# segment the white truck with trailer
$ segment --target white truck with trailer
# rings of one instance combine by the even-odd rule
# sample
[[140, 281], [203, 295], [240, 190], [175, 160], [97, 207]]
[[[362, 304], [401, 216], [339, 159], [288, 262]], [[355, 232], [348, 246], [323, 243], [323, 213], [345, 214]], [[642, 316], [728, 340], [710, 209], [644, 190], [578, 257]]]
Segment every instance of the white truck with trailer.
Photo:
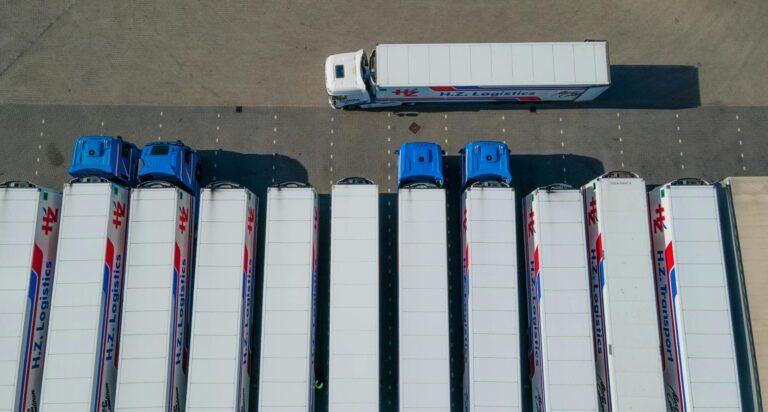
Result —
[[766, 237], [768, 230], [768, 176], [749, 176], [747, 177], [728, 177], [717, 184], [721, 223], [727, 267], [728, 286], [733, 314], [734, 334], [737, 349], [736, 353], [739, 366], [739, 379], [742, 401], [744, 410], [768, 410], [768, 399], [761, 394], [768, 394], [768, 308], [765, 304], [764, 296], [768, 291], [768, 279], [765, 275], [768, 264]]
[[586, 237], [584, 227], [584, 204], [581, 192], [566, 185], [557, 184], [535, 190], [523, 199], [523, 209], [525, 249], [529, 305], [530, 371], [532, 390], [532, 410], [536, 412], [545, 411], [598, 411], [595, 353], [593, 339], [589, 266], [586, 256]]
[[599, 411], [662, 411], [666, 408], [660, 349], [659, 324], [657, 315], [646, 190], [644, 180], [634, 173], [617, 171], [604, 174], [583, 186], [588, 242], [587, 248], [590, 265], [593, 314], [593, 327], [597, 373]]
[[739, 390], [739, 384], [725, 264], [719, 217], [716, 188], [702, 180], [689, 178], [675, 181], [655, 188], [648, 194], [651, 217], [651, 227], [656, 275], [658, 313], [661, 329], [662, 357], [668, 410], [682, 412], [703, 410], [742, 411]]
[[116, 405], [118, 411], [140, 410], [147, 411], [165, 411], [184, 410], [187, 382], [187, 310], [189, 306], [190, 263], [194, 223], [195, 198], [181, 188], [156, 182], [141, 186], [131, 191], [131, 215], [129, 220], [121, 335], [120, 367], [117, 374], [117, 388]]
[[451, 406], [450, 391], [450, 370], [447, 254], [446, 195], [443, 188], [442, 161], [442, 152], [439, 146], [433, 143], [406, 143], [399, 149], [398, 204], [398, 314], [399, 410], [403, 412], [430, 411], [449, 411]]
[[25, 182], [5, 182], [0, 185], [0, 412], [38, 411], [50, 313], [51, 294], [58, 239], [62, 193]]
[[346, 178], [333, 185], [331, 193], [331, 247], [330, 282], [328, 410], [332, 412], [348, 412], [362, 410], [379, 410], [379, 224], [378, 187], [367, 179], [357, 178]]
[[56, 267], [52, 290], [48, 345], [46, 351], [40, 405], [41, 411], [52, 412], [88, 411], [113, 412], [119, 348], [120, 307], [122, 298], [125, 260], [125, 244], [128, 220], [129, 185], [135, 182], [138, 151], [133, 145], [116, 138], [105, 136], [88, 136], [80, 139], [75, 147], [72, 165], [69, 172], [75, 179], [64, 186]]
[[314, 411], [314, 363], [317, 286], [317, 265], [318, 213], [317, 194], [313, 188], [298, 183], [284, 183], [268, 189], [266, 216], [262, 319], [258, 410], [262, 412]]
[[462, 241], [464, 348], [464, 410], [468, 412], [522, 411], [522, 399], [519, 314], [515, 190], [510, 185], [512, 179], [509, 168], [509, 149], [502, 142], [473, 142], [466, 145], [462, 152]]
[[610, 76], [607, 41], [587, 41], [583, 42], [542, 43], [390, 44], [378, 44], [369, 56], [364, 50], [332, 55], [327, 58], [325, 65], [325, 80], [330, 105], [334, 108], [370, 108], [429, 103], [536, 102], [552, 101], [567, 102], [585, 102], [593, 100], [610, 86]]
[[249, 403], [251, 368], [251, 340], [254, 279], [254, 265], [257, 207], [257, 198], [250, 191], [235, 184], [216, 182], [202, 189], [200, 194], [197, 247], [195, 254], [195, 264], [190, 334], [191, 338], [187, 387], [186, 410], [190, 412], [242, 412], [247, 410]]

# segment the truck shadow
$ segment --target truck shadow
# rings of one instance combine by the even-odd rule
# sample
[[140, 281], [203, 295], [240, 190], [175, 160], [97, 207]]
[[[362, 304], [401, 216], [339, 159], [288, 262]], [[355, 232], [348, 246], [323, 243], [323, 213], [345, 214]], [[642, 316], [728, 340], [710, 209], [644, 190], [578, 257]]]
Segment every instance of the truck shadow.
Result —
[[448, 104], [428, 104], [377, 109], [375, 111], [393, 112], [402, 115], [412, 115], [420, 113], [498, 110], [527, 110], [609, 108], [624, 109], [671, 109], [694, 108], [700, 106], [699, 75], [697, 67], [681, 65], [610, 65], [611, 86], [594, 101], [581, 103], [555, 102], [539, 103], [533, 104], [526, 102], [471, 104], [452, 103]]

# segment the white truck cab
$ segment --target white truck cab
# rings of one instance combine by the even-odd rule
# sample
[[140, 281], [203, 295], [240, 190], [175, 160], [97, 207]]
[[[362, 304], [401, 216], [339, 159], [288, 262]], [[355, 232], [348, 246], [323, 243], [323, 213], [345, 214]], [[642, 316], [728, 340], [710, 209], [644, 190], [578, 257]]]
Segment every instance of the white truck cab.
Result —
[[325, 68], [326, 78], [326, 86], [330, 104], [334, 109], [352, 105], [361, 105], [370, 103], [372, 100], [368, 85], [370, 74], [369, 60], [365, 51], [361, 49], [354, 52], [331, 55], [326, 60]]

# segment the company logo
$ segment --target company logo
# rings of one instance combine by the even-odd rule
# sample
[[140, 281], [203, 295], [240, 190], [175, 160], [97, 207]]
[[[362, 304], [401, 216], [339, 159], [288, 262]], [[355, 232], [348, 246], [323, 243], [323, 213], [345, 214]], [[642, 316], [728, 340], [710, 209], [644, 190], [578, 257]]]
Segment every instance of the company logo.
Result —
[[[679, 361], [680, 351], [680, 345], [677, 333], [675, 306], [676, 299], [678, 294], [673, 246], [670, 241], [663, 249], [656, 250], [656, 264], [660, 311], [660, 323], [662, 343], [662, 354], [663, 370], [667, 370], [668, 365], [674, 367], [677, 378], [677, 389], [668, 385], [667, 394], [667, 400], [670, 405], [671, 410], [685, 410], [685, 405], [679, 403], [680, 397], [684, 399], [685, 389], [684, 384], [681, 379], [682, 373], [682, 366]], [[674, 392], [674, 397], [670, 398], [670, 392]], [[660, 206], [656, 210], [664, 211]]]
[[668, 411], [673, 412], [678, 412], [683, 410], [678, 396], [673, 387], [667, 384], [666, 391], [666, 400], [668, 407]]
[[590, 204], [590, 207], [588, 213], [588, 223], [590, 226], [597, 223], [597, 207], [596, 198], [593, 197], [590, 201], [589, 206]]
[[46, 236], [54, 229], [53, 224], [57, 223], [59, 215], [59, 210], [48, 207], [47, 209], [43, 208], [44, 217], [42, 218], [43, 224], [41, 228]]
[[186, 207], [182, 207], [180, 208], [179, 229], [183, 235], [187, 227], [187, 225], [186, 225], [189, 220], [189, 211]]
[[419, 95], [418, 94], [419, 89], [396, 89], [392, 91], [392, 94], [399, 96], [407, 97], [411, 97]]
[[115, 229], [119, 229], [122, 222], [121, 218], [125, 217], [125, 204], [118, 201], [115, 204], [115, 208], [113, 211], [113, 218], [112, 223], [115, 227]]
[[[175, 379], [176, 375], [176, 368], [181, 364], [182, 370], [186, 370], [183, 360], [184, 344], [184, 329], [186, 312], [187, 270], [187, 262], [186, 257], [182, 257], [181, 249], [176, 242], [174, 250], [174, 262], [173, 269], [174, 273], [173, 282], [174, 308], [174, 314], [173, 335], [171, 341], [171, 350], [173, 354], [170, 364], [170, 378], [168, 391], [171, 395], [169, 398], [173, 403], [174, 395], [178, 396], [178, 390]], [[173, 411], [174, 406], [172, 402], [171, 407]]]
[[653, 220], [653, 227], [654, 233], [661, 232], [668, 229], [665, 223], [664, 223], [666, 219], [664, 215], [665, 208], [662, 207], [660, 202], [655, 210], [655, 216]]
[[533, 236], [535, 232], [535, 227], [534, 229], [535, 223], [535, 215], [533, 210], [531, 210], [529, 214], [529, 221], [527, 226], [528, 236]]
[[251, 207], [248, 212], [247, 227], [248, 232], [251, 233], [253, 230], [255, 219], [255, 211], [253, 207]]

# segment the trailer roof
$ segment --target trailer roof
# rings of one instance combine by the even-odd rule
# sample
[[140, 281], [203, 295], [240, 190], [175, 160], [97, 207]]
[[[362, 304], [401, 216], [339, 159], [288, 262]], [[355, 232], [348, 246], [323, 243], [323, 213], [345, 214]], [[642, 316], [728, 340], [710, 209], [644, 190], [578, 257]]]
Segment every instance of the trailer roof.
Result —
[[608, 66], [607, 41], [590, 42], [552, 43], [494, 43], [440, 44], [377, 44], [375, 67], [379, 87], [452, 86], [529, 86], [606, 85], [611, 84]]

